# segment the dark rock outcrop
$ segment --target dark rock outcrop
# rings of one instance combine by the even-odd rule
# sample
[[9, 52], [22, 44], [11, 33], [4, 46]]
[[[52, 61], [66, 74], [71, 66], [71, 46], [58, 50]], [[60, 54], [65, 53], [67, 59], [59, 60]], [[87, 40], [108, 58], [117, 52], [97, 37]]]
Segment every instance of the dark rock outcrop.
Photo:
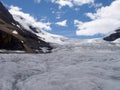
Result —
[[[34, 33], [31, 32], [27, 30], [22, 27], [21, 26], [19, 23], [14, 20], [12, 16], [9, 12], [0, 1], [0, 49], [13, 50], [22, 50], [26, 52], [33, 53], [39, 53], [50, 52], [52, 48], [49, 43], [46, 42], [40, 39], [40, 37], [39, 37]], [[33, 27], [32, 29], [34, 29]]]
[[15, 25], [16, 22], [13, 18], [12, 16], [4, 6], [0, 1], [0, 18], [7, 23], [12, 24], [10, 23], [14, 23]]
[[115, 30], [115, 33], [113, 33], [110, 35], [104, 38], [103, 39], [107, 41], [113, 41], [119, 38], [120, 38], [120, 29]]

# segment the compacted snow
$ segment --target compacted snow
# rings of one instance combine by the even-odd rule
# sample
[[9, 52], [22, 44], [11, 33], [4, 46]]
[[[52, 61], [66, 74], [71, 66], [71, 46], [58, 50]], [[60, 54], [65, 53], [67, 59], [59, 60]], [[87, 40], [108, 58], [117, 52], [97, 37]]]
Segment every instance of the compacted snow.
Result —
[[75, 42], [64, 45], [54, 45], [55, 49], [51, 53], [45, 54], [0, 54], [0, 90], [120, 90], [120, 48], [118, 44], [112, 43], [98, 43], [95, 41], [88, 41], [87, 43], [83, 42], [79, 43]]

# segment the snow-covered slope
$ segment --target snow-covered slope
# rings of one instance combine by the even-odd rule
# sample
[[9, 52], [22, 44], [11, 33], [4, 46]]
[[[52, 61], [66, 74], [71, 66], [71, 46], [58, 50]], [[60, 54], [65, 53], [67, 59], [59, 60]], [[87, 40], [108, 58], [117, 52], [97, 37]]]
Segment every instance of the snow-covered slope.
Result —
[[[52, 53], [46, 54], [0, 54], [0, 90], [120, 90], [120, 47], [116, 46], [112, 44], [91, 43], [91, 42], [84, 44], [86, 43], [80, 44], [74, 44], [71, 40], [71, 44], [61, 45], [54, 49]], [[76, 43], [79, 43], [77, 40], [76, 41]]]
[[16, 51], [14, 50], [19, 50], [31, 53], [40, 53], [51, 52], [49, 51], [53, 48], [52, 47], [48, 42], [46, 42], [38, 37], [36, 34], [31, 32], [27, 30], [22, 27], [21, 26], [20, 24], [13, 19], [13, 17], [2, 3], [1, 1], [0, 3], [0, 49], [2, 50], [6, 49], [4, 50], [11, 50]]
[[120, 43], [120, 39], [116, 39], [118, 40], [112, 41], [115, 43]]
[[[37, 21], [34, 17], [27, 13], [22, 12], [21, 9], [21, 8], [13, 6], [12, 5], [9, 11], [10, 11], [10, 12], [13, 16], [16, 21], [18, 21], [19, 24], [24, 28], [29, 31], [31, 31], [31, 32], [36, 34], [37, 35], [43, 40], [47, 42], [54, 43], [63, 44], [70, 43], [68, 42], [72, 40], [70, 40], [64, 37], [59, 35], [49, 34], [51, 33], [46, 32], [46, 30], [51, 30], [50, 24], [51, 25], [49, 22], [45, 22]], [[87, 41], [87, 42], [99, 43], [108, 43], [105, 41], [112, 41], [120, 37], [119, 30], [120, 29], [116, 30], [115, 31], [110, 33], [107, 37], [103, 38], [103, 40], [101, 39], [92, 39]], [[81, 43], [84, 43], [82, 42], [85, 41], [86, 42], [86, 41], [87, 40], [83, 40]], [[69, 41], [66, 42], [66, 39], [69, 40]], [[20, 27], [19, 25], [18, 27]], [[112, 33], [114, 34], [111, 34]]]
[[[35, 20], [35, 18], [34, 18], [28, 14], [21, 11], [21, 9], [17, 7], [11, 6], [11, 9], [9, 10], [11, 14], [12, 14], [14, 19], [24, 28], [29, 31], [31, 31], [31, 32], [36, 34], [37, 35], [43, 40], [47, 42], [54, 43], [63, 44], [64, 42], [62, 41], [66, 38], [65, 37], [58, 35], [51, 34], [45, 31], [46, 30], [51, 30], [50, 23], [48, 22], [46, 23]], [[18, 27], [20, 27], [19, 25]]]

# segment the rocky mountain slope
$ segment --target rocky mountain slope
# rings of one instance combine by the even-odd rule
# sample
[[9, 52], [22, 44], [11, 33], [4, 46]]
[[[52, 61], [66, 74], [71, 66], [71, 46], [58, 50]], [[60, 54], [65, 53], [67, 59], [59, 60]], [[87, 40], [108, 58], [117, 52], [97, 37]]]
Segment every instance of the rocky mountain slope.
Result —
[[118, 30], [115, 30], [115, 32], [104, 38], [103, 39], [107, 41], [113, 41], [120, 38], [120, 29], [116, 29]]
[[43, 40], [47, 42], [52, 43], [63, 44], [64, 43], [64, 39], [67, 39], [64, 37], [59, 35], [51, 34], [45, 31], [46, 28], [47, 30], [50, 29], [50, 23], [49, 22], [45, 22], [37, 21], [34, 17], [27, 13], [21, 11], [21, 9], [17, 7], [13, 6], [11, 6], [11, 9], [10, 7], [9, 11], [12, 15], [15, 20], [25, 29], [35, 34], [41, 38]]
[[49, 45], [50, 44], [46, 42], [41, 39], [40, 37], [33, 33], [27, 30], [19, 24], [20, 23], [14, 20], [12, 15], [9, 12], [0, 1], [0, 49], [13, 50], [20, 50], [32, 53], [33, 52], [37, 52], [41, 53], [46, 52], [51, 52], [49, 51], [53, 48]]

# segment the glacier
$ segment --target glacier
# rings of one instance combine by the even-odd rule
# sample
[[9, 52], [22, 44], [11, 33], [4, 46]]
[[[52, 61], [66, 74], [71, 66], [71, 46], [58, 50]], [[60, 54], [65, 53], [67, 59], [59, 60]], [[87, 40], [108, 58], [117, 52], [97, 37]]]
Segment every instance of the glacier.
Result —
[[13, 53], [13, 54], [9, 53], [4, 54], [0, 54], [0, 90], [120, 90], [120, 44], [116, 42], [107, 42], [97, 39], [95, 40], [68, 40], [67, 44], [61, 45], [57, 44], [53, 44], [54, 50], [53, 48], [52, 53], [42, 54], [23, 54], [25, 53], [17, 54]]

